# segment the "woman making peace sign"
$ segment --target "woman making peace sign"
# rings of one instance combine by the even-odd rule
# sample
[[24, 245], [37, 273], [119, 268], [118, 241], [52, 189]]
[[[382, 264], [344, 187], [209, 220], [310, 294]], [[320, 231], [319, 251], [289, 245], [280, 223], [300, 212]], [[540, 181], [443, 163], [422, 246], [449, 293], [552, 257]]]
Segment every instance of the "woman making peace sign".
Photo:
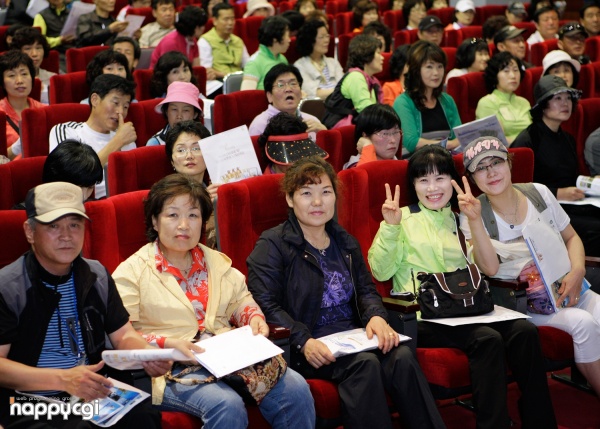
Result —
[[[459, 191], [456, 181], [458, 177], [452, 157], [448, 151], [437, 145], [427, 145], [417, 150], [409, 160], [408, 177], [419, 203], [399, 208], [400, 189], [397, 185], [393, 197], [390, 186], [386, 183], [386, 200], [382, 207], [383, 221], [369, 251], [368, 260], [374, 277], [381, 281], [393, 278], [393, 294], [413, 289], [413, 272], [446, 272], [465, 267], [467, 263], [457, 238], [457, 223], [449, 202], [453, 197], [453, 186]], [[506, 402], [506, 381], [507, 363], [523, 394], [520, 400], [521, 420], [524, 428], [542, 427], [555, 428], [556, 423], [549, 395], [536, 326], [522, 319], [488, 324], [470, 324], [453, 327], [422, 321], [418, 325], [417, 347], [448, 347], [461, 349], [468, 356], [478, 428], [508, 428], [510, 424]], [[474, 224], [471, 228], [481, 242], [491, 244], [484, 227]], [[474, 256], [478, 264], [494, 264], [495, 254], [486, 261], [476, 252]], [[480, 207], [473, 203], [469, 208], [471, 214], [476, 216]], [[471, 193], [465, 180], [465, 193]]]

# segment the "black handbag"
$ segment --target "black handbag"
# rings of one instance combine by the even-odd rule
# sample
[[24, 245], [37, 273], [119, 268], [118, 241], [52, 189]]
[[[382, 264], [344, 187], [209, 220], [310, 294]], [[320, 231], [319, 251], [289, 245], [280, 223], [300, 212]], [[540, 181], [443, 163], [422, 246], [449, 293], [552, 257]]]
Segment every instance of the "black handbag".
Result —
[[422, 319], [431, 319], [472, 316], [488, 313], [495, 309], [488, 283], [482, 276], [476, 265], [468, 262], [465, 238], [458, 225], [458, 221], [456, 217], [456, 232], [464, 256], [467, 261], [467, 267], [453, 272], [437, 273], [418, 273], [417, 279], [421, 282], [417, 299], [420, 309]]

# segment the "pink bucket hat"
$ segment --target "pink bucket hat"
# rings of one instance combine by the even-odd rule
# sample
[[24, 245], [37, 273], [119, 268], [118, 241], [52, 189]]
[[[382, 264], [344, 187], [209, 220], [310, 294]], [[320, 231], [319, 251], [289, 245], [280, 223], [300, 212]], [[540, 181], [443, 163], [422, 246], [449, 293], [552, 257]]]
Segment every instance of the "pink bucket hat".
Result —
[[199, 111], [198, 112], [202, 113], [202, 109], [200, 107], [198, 102], [199, 90], [193, 83], [176, 81], [170, 84], [167, 89], [167, 93], [166, 97], [163, 101], [156, 105], [155, 110], [158, 113], [162, 113], [161, 107], [166, 104], [173, 102], [179, 102], [189, 104]]

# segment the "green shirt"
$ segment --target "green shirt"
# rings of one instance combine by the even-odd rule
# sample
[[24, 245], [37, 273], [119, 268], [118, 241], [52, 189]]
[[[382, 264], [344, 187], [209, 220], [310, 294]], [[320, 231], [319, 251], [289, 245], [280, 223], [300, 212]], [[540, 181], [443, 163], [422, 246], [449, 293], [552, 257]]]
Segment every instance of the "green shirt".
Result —
[[257, 89], [264, 90], [264, 77], [272, 67], [278, 64], [288, 64], [287, 60], [283, 54], [279, 54], [276, 56], [264, 45], [260, 44], [258, 51], [251, 56], [244, 68], [244, 74], [258, 79], [258, 84]]
[[374, 90], [369, 91], [367, 82], [364, 76], [358, 71], [353, 71], [348, 74], [342, 83], [340, 90], [342, 95], [346, 98], [352, 100], [355, 110], [359, 113], [365, 108], [370, 105], [377, 103], [377, 96]]
[[456, 223], [453, 212], [447, 207], [439, 211], [434, 211], [427, 209], [420, 203], [421, 212], [411, 213], [408, 207], [402, 207], [402, 219], [400, 225], [391, 225], [382, 220], [380, 227], [368, 252], [368, 260], [373, 276], [381, 282], [393, 277], [393, 291], [397, 292], [408, 291], [413, 292], [413, 284], [411, 274], [411, 267], [414, 273], [416, 289], [420, 284], [416, 277], [418, 272], [447, 272], [466, 267], [466, 261], [462, 253], [457, 235], [455, 235]]
[[504, 131], [506, 138], [511, 142], [522, 131], [532, 123], [530, 112], [531, 107], [528, 100], [515, 94], [509, 94], [496, 89], [490, 94], [480, 99], [476, 111], [476, 119], [480, 119], [492, 115], [496, 115]]

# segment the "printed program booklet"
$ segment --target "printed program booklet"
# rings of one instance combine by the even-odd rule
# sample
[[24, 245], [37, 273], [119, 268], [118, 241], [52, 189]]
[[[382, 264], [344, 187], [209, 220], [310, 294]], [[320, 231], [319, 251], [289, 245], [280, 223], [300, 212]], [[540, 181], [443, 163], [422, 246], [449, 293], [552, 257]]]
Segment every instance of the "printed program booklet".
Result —
[[582, 205], [593, 205], [600, 208], [600, 178], [579, 175], [576, 181], [576, 187], [584, 192], [586, 196], [584, 199], [575, 201], [559, 200], [559, 204]]
[[484, 136], [493, 136], [498, 138], [504, 145], [508, 147], [507, 141], [501, 125], [498, 119], [495, 115], [491, 115], [453, 128], [456, 138], [459, 140], [460, 146], [454, 151], [462, 153], [468, 144], [479, 137]]
[[[318, 338], [318, 340], [324, 343], [329, 349], [335, 357], [337, 357], [375, 349], [378, 347], [378, 339], [375, 334], [370, 340], [367, 337], [366, 331], [363, 327], [351, 330], [345, 331]], [[412, 338], [398, 333], [398, 335], [400, 342], [410, 341]]]

